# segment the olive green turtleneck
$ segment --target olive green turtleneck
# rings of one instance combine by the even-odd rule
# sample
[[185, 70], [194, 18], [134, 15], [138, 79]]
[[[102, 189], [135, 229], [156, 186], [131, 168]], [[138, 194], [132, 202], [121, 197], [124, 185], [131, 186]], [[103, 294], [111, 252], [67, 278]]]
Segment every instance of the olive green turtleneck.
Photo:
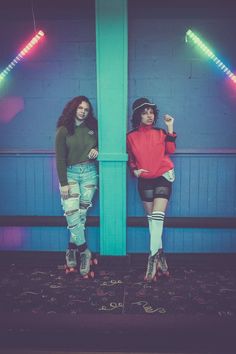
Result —
[[56, 150], [56, 159], [57, 171], [60, 184], [63, 186], [68, 184], [66, 171], [68, 166], [73, 165], [89, 160], [88, 155], [91, 149], [97, 147], [97, 133], [87, 127], [84, 122], [76, 127], [73, 135], [69, 135], [66, 127], [62, 126], [57, 129], [56, 136], [55, 146]]

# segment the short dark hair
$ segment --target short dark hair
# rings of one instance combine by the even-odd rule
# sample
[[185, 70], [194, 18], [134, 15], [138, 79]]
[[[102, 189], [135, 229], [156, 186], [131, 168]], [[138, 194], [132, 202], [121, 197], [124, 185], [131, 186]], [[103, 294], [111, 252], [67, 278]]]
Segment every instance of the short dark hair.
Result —
[[141, 115], [147, 107], [152, 108], [153, 110], [154, 116], [154, 120], [153, 125], [155, 125], [158, 118], [158, 115], [159, 111], [155, 104], [154, 106], [152, 105], [146, 104], [139, 108], [138, 108], [133, 112], [131, 121], [133, 129], [134, 128], [138, 128], [141, 122]]

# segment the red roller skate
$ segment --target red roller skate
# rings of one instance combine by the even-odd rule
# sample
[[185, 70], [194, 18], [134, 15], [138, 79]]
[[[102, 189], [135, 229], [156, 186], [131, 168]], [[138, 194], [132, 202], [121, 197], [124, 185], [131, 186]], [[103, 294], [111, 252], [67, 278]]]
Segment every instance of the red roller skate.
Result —
[[98, 262], [97, 258], [92, 258], [92, 255], [89, 249], [87, 248], [85, 251], [80, 253], [80, 273], [84, 280], [85, 279], [90, 279], [95, 277], [94, 267], [98, 264]]
[[70, 274], [78, 272], [77, 271], [77, 249], [73, 249], [68, 248], [66, 252], [66, 261], [65, 270], [66, 274]]

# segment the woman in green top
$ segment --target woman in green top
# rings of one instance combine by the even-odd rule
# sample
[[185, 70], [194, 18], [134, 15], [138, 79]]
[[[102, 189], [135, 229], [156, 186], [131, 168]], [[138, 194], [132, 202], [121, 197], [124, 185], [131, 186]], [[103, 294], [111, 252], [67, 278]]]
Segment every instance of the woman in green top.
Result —
[[57, 170], [60, 186], [61, 200], [70, 233], [70, 238], [68, 248], [66, 251], [66, 273], [76, 271], [77, 263], [77, 253], [80, 252], [80, 272], [82, 276], [87, 277], [90, 271], [91, 257], [91, 253], [87, 246], [85, 238], [85, 225], [87, 212], [88, 208], [92, 206], [92, 200], [98, 184], [98, 174], [95, 160], [98, 156], [97, 125], [97, 120], [94, 118], [92, 106], [88, 98], [84, 96], [77, 96], [67, 103], [57, 123], [56, 142], [56, 158]]

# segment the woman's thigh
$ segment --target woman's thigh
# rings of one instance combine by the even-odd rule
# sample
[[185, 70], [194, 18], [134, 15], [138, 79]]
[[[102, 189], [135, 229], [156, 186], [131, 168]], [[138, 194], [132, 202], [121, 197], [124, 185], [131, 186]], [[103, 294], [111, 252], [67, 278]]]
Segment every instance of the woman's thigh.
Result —
[[96, 166], [91, 165], [85, 170], [83, 174], [80, 175], [79, 185], [80, 187], [80, 203], [82, 204], [86, 204], [90, 205], [97, 188], [98, 184], [98, 175], [97, 171]]

